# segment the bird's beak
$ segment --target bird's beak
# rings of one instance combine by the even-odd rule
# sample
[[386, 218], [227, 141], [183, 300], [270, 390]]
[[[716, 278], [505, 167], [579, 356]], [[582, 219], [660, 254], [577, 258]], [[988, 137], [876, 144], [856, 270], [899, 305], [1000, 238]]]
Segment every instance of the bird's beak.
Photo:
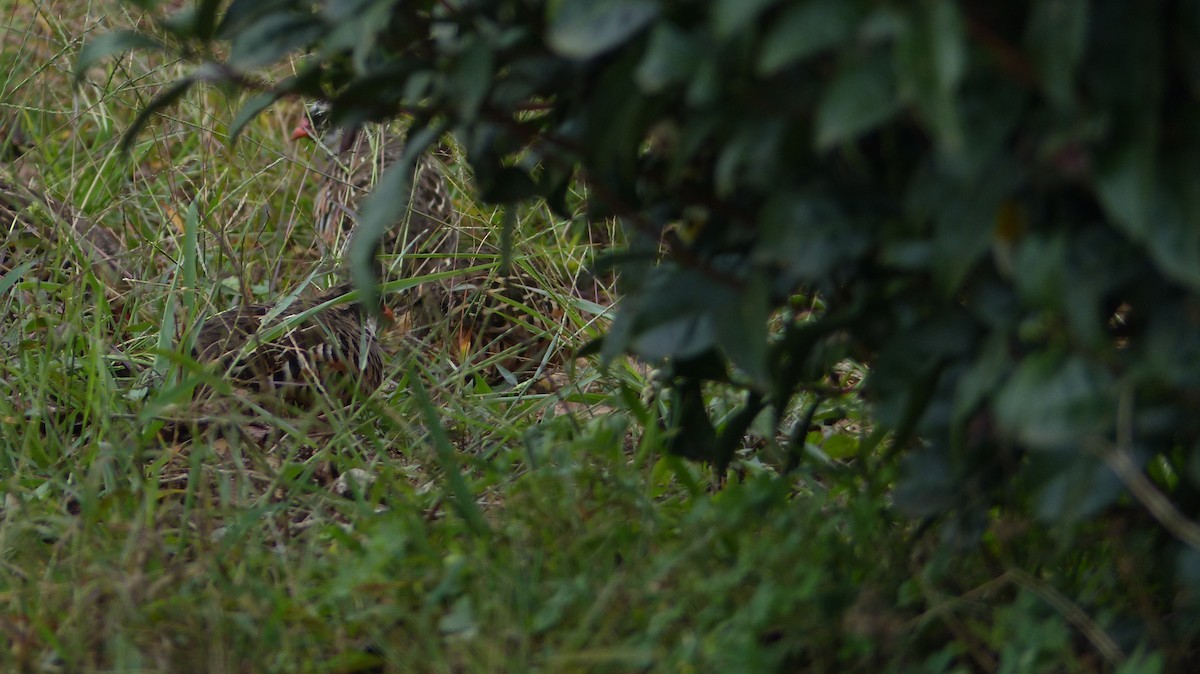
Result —
[[392, 308], [383, 305], [380, 310], [383, 326], [389, 326], [394, 325], [396, 321], [396, 315]]
[[295, 141], [304, 138], [315, 138], [311, 122], [306, 117], [293, 131], [291, 135], [291, 140]]

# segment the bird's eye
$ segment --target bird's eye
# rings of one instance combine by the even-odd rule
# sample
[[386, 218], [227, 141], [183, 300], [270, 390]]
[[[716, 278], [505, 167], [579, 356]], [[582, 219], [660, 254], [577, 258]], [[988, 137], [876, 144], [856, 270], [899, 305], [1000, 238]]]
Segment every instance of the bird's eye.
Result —
[[306, 111], [311, 121], [315, 124], [319, 122], [324, 123], [328, 121], [330, 109], [328, 102], [324, 101], [313, 101], [307, 107]]

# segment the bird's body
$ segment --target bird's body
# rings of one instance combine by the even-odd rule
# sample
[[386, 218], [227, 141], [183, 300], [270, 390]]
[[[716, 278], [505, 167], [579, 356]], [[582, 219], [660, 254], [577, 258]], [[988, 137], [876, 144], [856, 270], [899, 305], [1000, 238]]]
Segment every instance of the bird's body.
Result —
[[[560, 350], [554, 350], [557, 322], [563, 315], [550, 295], [538, 287], [530, 275], [518, 269], [504, 277], [492, 269], [471, 271], [419, 285], [399, 299], [398, 307], [409, 338], [433, 349], [446, 349], [459, 371], [480, 373], [491, 384], [514, 383], [545, 373], [542, 365], [560, 365]], [[319, 236], [333, 247], [352, 228], [359, 204], [378, 178], [404, 151], [398, 139], [387, 140], [384, 129], [353, 129], [347, 137], [330, 128], [326, 120], [328, 105], [318, 101], [309, 107], [306, 118], [292, 138], [311, 137], [335, 154], [317, 193], [315, 215]], [[459, 218], [451, 201], [441, 162], [426, 154], [417, 161], [407, 216], [386, 234], [380, 248], [385, 255], [401, 255], [402, 264], [392, 267], [384, 280], [407, 278], [476, 266], [480, 258], [496, 255], [477, 246], [464, 252], [459, 235]]]
[[561, 307], [552, 295], [538, 286], [530, 275], [521, 271], [504, 276], [492, 269], [463, 275], [432, 286], [424, 291], [407, 316], [410, 338], [434, 347], [443, 346], [458, 372], [481, 376], [490, 385], [515, 385], [525, 381], [540, 379], [561, 366], [566, 349], [556, 348], [563, 317]]
[[[323, 103], [311, 105], [306, 118], [293, 134], [293, 139], [309, 137], [330, 152], [316, 196], [314, 217], [318, 236], [326, 246], [336, 251], [342, 250], [354, 229], [363, 198], [370, 193], [382, 173], [400, 158], [404, 150], [403, 139], [388, 134], [382, 127], [345, 131], [329, 127]], [[413, 277], [448, 269], [459, 246], [458, 217], [451, 200], [445, 174], [440, 162], [427, 154], [419, 158], [416, 165], [406, 215], [386, 232], [380, 247], [385, 256], [402, 256], [403, 263], [397, 272], [404, 277]]]
[[349, 284], [342, 284], [313, 298], [299, 299], [280, 312], [274, 304], [252, 304], [224, 311], [207, 320], [198, 331], [192, 353], [198, 362], [213, 365], [235, 385], [257, 393], [273, 395], [297, 406], [311, 406], [321, 397], [348, 403], [358, 394], [368, 394], [379, 388], [383, 378], [383, 357], [374, 322], [356, 301], [316, 309], [321, 305], [338, 298], [351, 290]]

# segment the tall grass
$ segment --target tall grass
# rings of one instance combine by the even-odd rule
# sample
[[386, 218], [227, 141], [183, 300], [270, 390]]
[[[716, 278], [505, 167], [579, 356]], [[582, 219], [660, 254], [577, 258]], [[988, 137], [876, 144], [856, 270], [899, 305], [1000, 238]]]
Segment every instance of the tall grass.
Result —
[[[644, 370], [618, 362], [607, 374], [583, 362], [559, 388], [493, 385], [448, 345], [392, 339], [386, 387], [356, 407], [293, 415], [270, 411], [224, 384], [223, 404], [197, 409], [190, 392], [197, 382], [222, 383], [187, 357], [188, 336], [205, 317], [238, 304], [279, 300], [330, 282], [337, 263], [320, 259], [311, 227], [317, 155], [286, 140], [301, 111], [299, 102], [280, 103], [257, 118], [234, 146], [224, 135], [240, 101], [216, 90], [198, 90], [149, 126], [128, 157], [117, 151], [121, 134], [145, 102], [183, 67], [160, 57], [131, 55], [71, 86], [74, 53], [88, 37], [115, 27], [149, 25], [131, 3], [1, 0], [0, 126], [18, 125], [35, 145], [4, 174], [67, 204], [122, 236], [133, 287], [115, 298], [78, 246], [23, 240], [9, 221], [1, 223], [10, 261], [0, 286], [0, 671], [90, 672], [965, 671], [1048, 663], [1083, 672], [1097, 663], [1063, 617], [1036, 600], [1038, 589], [974, 553], [953, 557], [889, 513], [886, 490], [891, 468], [848, 471], [867, 422], [855, 392], [863, 372], [850, 366], [831, 383], [847, 392], [793, 412], [804, 456], [782, 457], [773, 430], [761, 425], [726, 482], [662, 452], [664, 434], [653, 380]], [[597, 334], [605, 319], [599, 291], [579, 292], [591, 252], [578, 224], [559, 222], [539, 204], [517, 212], [512, 260], [561, 310], [541, 317], [566, 349]], [[503, 215], [473, 200], [467, 168], [452, 162], [447, 171], [471, 238], [498, 245]], [[179, 418], [192, 436], [163, 437], [167, 418]], [[65, 224], [42, 212], [38, 226], [62, 233]], [[766, 466], [800, 463], [785, 479]], [[715, 394], [713, 411], [735, 407]]]

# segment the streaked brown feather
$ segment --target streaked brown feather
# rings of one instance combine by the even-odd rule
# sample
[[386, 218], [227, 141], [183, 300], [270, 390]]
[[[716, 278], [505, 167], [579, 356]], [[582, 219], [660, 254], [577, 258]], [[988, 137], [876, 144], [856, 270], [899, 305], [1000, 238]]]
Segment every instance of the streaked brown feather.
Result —
[[330, 306], [298, 321], [274, 339], [264, 340], [264, 333], [302, 313], [349, 292], [349, 284], [344, 284], [313, 298], [299, 300], [268, 322], [273, 304], [254, 304], [227, 310], [208, 319], [198, 331], [192, 353], [198, 362], [215, 366], [237, 386], [259, 393], [269, 393], [298, 406], [311, 406], [321, 396], [347, 404], [357, 395], [372, 393], [381, 385], [383, 376], [383, 356], [374, 325], [357, 303]]

